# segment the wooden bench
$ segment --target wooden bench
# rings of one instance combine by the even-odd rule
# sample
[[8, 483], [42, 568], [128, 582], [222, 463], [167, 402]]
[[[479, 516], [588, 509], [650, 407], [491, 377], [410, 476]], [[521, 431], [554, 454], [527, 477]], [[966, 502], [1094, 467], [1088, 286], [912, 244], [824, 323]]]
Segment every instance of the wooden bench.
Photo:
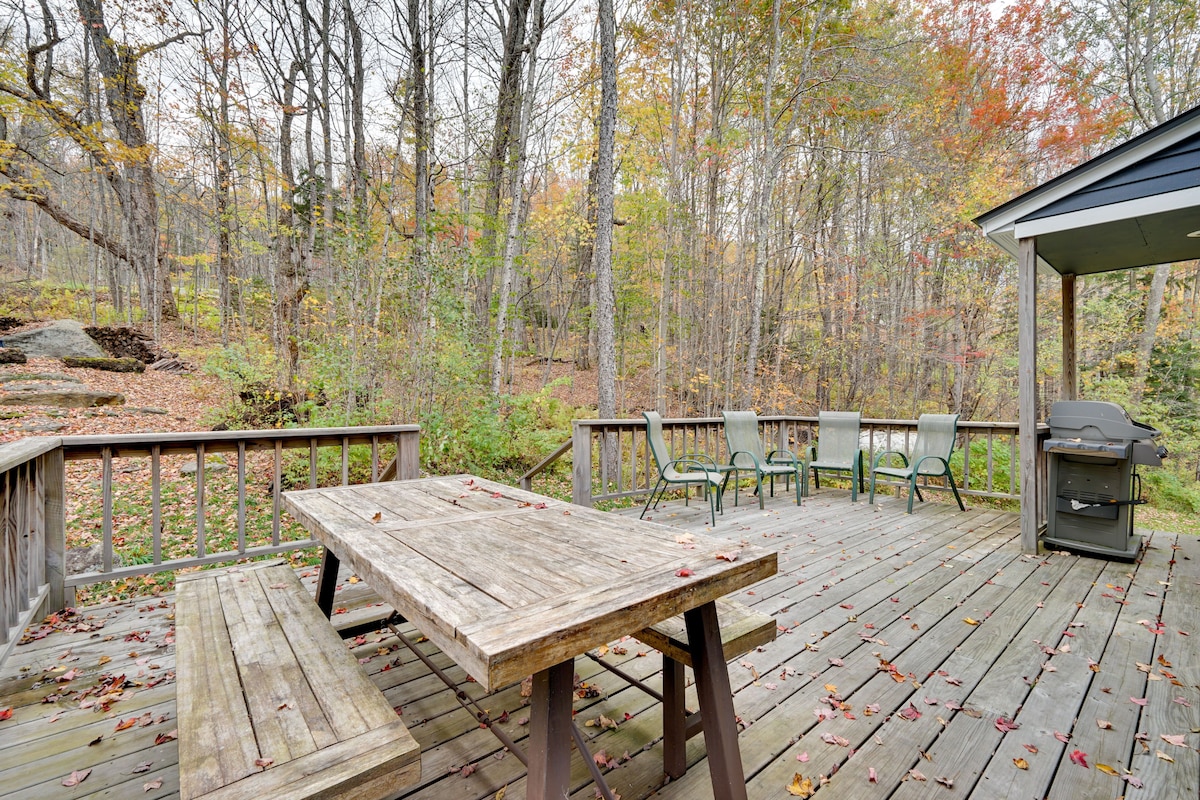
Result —
[[[686, 770], [686, 741], [704, 729], [700, 712], [689, 712], [686, 707], [684, 666], [692, 667], [691, 651], [683, 615], [662, 621], [636, 634], [636, 638], [660, 651], [663, 658], [664, 772], [672, 778], [682, 777]], [[716, 602], [724, 658], [727, 662], [776, 639], [777, 627], [774, 618], [761, 612], [754, 611], [734, 601], [722, 599]]]
[[369, 679], [288, 565], [277, 564], [182, 576], [176, 588], [176, 639], [180, 788], [181, 800], [211, 800], [348, 797], [358, 800], [382, 800], [417, 782], [420, 774], [420, 748], [379, 689]]

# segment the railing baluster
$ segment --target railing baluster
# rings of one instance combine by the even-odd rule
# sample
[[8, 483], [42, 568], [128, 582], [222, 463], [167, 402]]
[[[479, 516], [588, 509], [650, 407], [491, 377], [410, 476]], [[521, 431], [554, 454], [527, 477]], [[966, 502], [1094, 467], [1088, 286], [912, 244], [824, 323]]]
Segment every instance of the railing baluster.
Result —
[[272, 545], [277, 547], [280, 541], [281, 517], [281, 503], [282, 461], [282, 440], [276, 440], [274, 448], [273, 472], [272, 507]]
[[112, 451], [110, 447], [104, 447], [102, 454], [102, 479], [101, 483], [102, 499], [102, 571], [107, 572], [112, 570], [113, 553], [112, 548], [112, 515], [113, 509], [112, 486]]
[[309, 489], [318, 488], [318, 445], [316, 439], [309, 439]]
[[345, 486], [349, 484], [349, 441], [348, 437], [343, 436], [341, 440], [341, 485]]
[[204, 557], [206, 550], [204, 494], [205, 484], [205, 443], [199, 443], [196, 447], [196, 501], [197, 557]]
[[246, 553], [246, 445], [244, 441], [238, 441], [237, 460], [238, 507], [237, 516], [237, 553]]
[[378, 437], [373, 435], [371, 438], [370, 449], [371, 473], [371, 483], [378, 482], [379, 471], [378, 466], [378, 458], [379, 444]]
[[152, 562], [157, 565], [162, 564], [162, 528], [161, 505], [161, 445], [154, 445], [151, 449], [151, 508]]

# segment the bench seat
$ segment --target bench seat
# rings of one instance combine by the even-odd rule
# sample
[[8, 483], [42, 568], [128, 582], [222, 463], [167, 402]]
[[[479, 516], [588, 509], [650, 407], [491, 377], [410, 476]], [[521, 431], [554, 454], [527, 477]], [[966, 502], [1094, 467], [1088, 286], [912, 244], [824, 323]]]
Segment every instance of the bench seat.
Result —
[[212, 800], [349, 797], [359, 800], [384, 800], [420, 779], [420, 748], [382, 693], [367, 676], [288, 565], [280, 564], [183, 575], [177, 585], [176, 632], [180, 789], [181, 800]]

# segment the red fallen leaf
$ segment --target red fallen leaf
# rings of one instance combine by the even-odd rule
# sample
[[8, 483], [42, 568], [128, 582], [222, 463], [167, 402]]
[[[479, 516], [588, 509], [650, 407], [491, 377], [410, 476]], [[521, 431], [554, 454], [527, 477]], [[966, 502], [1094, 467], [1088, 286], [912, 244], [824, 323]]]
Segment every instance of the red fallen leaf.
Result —
[[1185, 707], [1191, 707], [1191, 703], [1187, 699], [1183, 697], [1177, 697], [1173, 699], [1173, 703], [1179, 704]]
[[138, 717], [133, 717], [119, 722], [118, 723], [115, 728], [115, 733], [132, 727], [138, 723]]
[[162, 787], [163, 782], [162, 778], [158, 778], [143, 784], [143, 791], [147, 792], [159, 789]]
[[546, 503], [541, 502], [534, 504], [533, 508], [540, 510], [546, 509], [548, 507]]
[[1135, 704], [1142, 707], [1146, 706], [1148, 702], [1148, 698], [1142, 698], [1130, 697], [1130, 701]]
[[1077, 748], [1070, 755], [1070, 760], [1074, 763], [1085, 768], [1089, 767], [1086, 760], [1087, 754]]
[[1019, 728], [1020, 724], [1011, 719], [1004, 717], [1000, 717], [995, 723], [995, 727], [1002, 732], [1005, 733]]
[[809, 755], [807, 751], [805, 751], [797, 755], [797, 761], [804, 763], [808, 762], [809, 758]]
[[62, 779], [61, 785], [65, 787], [73, 787], [86, 780], [93, 770], [89, 768], [82, 770], [75, 770], [68, 776]]
[[851, 604], [847, 603], [842, 603], [844, 604], [840, 604], [840, 607], [844, 609], [850, 610], [854, 608], [855, 607]]
[[498, 499], [502, 497], [502, 492], [499, 491], [495, 491], [491, 493], [491, 497], [494, 499]]
[[694, 576], [694, 571], [687, 568], [681, 568], [674, 574], [678, 577], [684, 578]]
[[12, 707], [0, 710], [0, 721], [4, 721], [10, 719], [14, 713]]
[[718, 553], [714, 556], [719, 560], [723, 560], [731, 563], [738, 560], [740, 553], [739, 551], [731, 551]]
[[81, 670], [77, 668], [73, 668], [56, 677], [56, 682], [63, 683], [70, 681], [82, 674]]
[[1038, 754], [1038, 749], [1036, 745], [1030, 744], [1023, 744], [1022, 746], [1029, 752], [1032, 754]]
[[178, 729], [171, 730], [173, 731], [158, 734], [155, 739], [155, 744], [156, 746], [178, 738]]
[[1170, 744], [1182, 747], [1186, 747], [1185, 740], [1185, 734], [1167, 735], [1169, 734], [1160, 734], [1160, 738], [1164, 741]]
[[1058, 731], [1054, 731], [1053, 734], [1054, 737], [1061, 742], [1066, 743], [1069, 741], [1069, 735], [1062, 733]]
[[255, 760], [255, 765], [264, 768], [271, 766], [275, 760], [272, 758], [259, 758]]
[[910, 721], [914, 721], [922, 715], [911, 702], [908, 706], [899, 712], [899, 716]]
[[475, 764], [468, 764], [459, 769], [459, 775], [464, 778], [469, 776], [475, 772], [477, 768]]
[[131, 770], [131, 774], [137, 774], [146, 772], [150, 770], [152, 766], [152, 762], [140, 762]]
[[834, 658], [832, 657], [827, 660], [831, 666], [840, 667], [844, 666], [843, 660], [839, 658]]
[[872, 767], [873, 768], [868, 768], [868, 781], [871, 783], [876, 784], [878, 783], [876, 769]]

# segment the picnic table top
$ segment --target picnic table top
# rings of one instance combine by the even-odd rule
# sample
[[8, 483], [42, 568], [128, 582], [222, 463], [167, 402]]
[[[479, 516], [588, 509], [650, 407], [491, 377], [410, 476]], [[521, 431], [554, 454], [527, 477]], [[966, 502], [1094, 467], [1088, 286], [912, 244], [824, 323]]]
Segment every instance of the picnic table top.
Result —
[[297, 520], [487, 690], [510, 683], [594, 648], [716, 599], [777, 573], [777, 555], [764, 548], [730, 542], [585, 508], [468, 475], [284, 492], [284, 506]]

